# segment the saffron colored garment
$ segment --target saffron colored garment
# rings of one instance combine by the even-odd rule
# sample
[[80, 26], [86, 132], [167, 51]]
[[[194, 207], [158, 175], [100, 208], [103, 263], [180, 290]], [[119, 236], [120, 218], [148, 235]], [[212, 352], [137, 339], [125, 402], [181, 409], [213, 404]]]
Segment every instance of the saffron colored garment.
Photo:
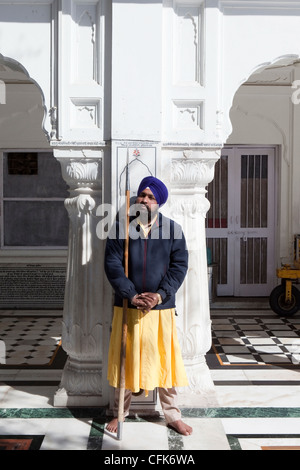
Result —
[[[152, 310], [145, 314], [136, 309], [128, 309], [127, 320], [128, 328], [126, 354], [126, 367], [125, 388], [135, 393], [142, 389], [146, 391], [155, 389], [156, 387], [169, 388], [189, 385], [184, 367], [177, 335], [175, 320], [175, 309]], [[115, 307], [109, 351], [108, 366], [108, 378], [110, 385], [116, 388], [119, 386], [120, 360], [120, 354], [122, 327], [122, 317], [123, 311], [121, 307]]]

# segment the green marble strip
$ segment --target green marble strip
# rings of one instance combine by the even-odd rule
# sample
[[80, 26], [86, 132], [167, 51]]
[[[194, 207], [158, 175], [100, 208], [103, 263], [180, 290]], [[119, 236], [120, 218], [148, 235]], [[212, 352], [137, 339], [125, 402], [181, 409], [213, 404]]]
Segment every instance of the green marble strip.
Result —
[[106, 416], [106, 408], [4, 408], [0, 410], [0, 419], [7, 418], [20, 418], [24, 419], [33, 418], [38, 418], [45, 419], [49, 418], [53, 419], [60, 418], [73, 418], [77, 419], [92, 418], [98, 418]]
[[169, 450], [182, 450], [184, 449], [184, 445], [182, 436], [172, 429], [168, 428], [167, 427], [168, 442], [168, 446]]
[[87, 450], [102, 450], [102, 446], [104, 433], [104, 428], [107, 420], [106, 417], [101, 417], [92, 420], [91, 428], [87, 446]]
[[[300, 417], [300, 408], [281, 408], [263, 407], [259, 408], [255, 407], [251, 408], [227, 407], [223, 408], [187, 408], [181, 409], [182, 417], [189, 418], [278, 418], [293, 418]], [[33, 418], [49, 418], [53, 419], [57, 418], [76, 418], [74, 419], [86, 418], [97, 419], [102, 418], [106, 419], [106, 414], [107, 408], [88, 408], [4, 408], [0, 409], [0, 419], [11, 418], [20, 418], [24, 419]], [[142, 415], [131, 420], [134, 421], [151, 421], [155, 422], [162, 419], [158, 417], [146, 417]]]
[[231, 450], [242, 450], [238, 437], [230, 435], [227, 435], [228, 442]]
[[279, 408], [263, 407], [259, 408], [255, 407], [251, 408], [235, 407], [223, 408], [187, 408], [181, 409], [182, 415], [183, 417], [200, 418], [269, 418], [281, 417], [290, 418], [300, 417], [300, 408]]

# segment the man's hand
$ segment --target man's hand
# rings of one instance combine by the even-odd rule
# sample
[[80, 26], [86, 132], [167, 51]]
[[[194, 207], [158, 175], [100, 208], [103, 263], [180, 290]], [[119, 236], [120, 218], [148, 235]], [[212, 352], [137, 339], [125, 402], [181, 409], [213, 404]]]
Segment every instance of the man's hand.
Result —
[[143, 298], [141, 298], [141, 295], [136, 294], [131, 300], [131, 304], [138, 308], [142, 310], [147, 309], [148, 305], [147, 301]]
[[134, 297], [132, 300], [136, 299], [136, 303], [130, 302], [134, 304], [133, 305], [137, 306], [137, 308], [143, 310], [145, 314], [155, 307], [158, 303], [160, 299], [160, 297], [157, 293], [145, 292]]

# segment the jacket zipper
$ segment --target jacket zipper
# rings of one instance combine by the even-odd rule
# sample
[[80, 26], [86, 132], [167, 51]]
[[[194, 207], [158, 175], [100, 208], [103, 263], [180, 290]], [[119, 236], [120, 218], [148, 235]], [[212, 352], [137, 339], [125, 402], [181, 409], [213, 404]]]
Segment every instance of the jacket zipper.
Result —
[[144, 252], [143, 269], [143, 279], [142, 284], [143, 288], [143, 292], [145, 292], [146, 284], [146, 271], [147, 253], [147, 239], [145, 239], [144, 242]]

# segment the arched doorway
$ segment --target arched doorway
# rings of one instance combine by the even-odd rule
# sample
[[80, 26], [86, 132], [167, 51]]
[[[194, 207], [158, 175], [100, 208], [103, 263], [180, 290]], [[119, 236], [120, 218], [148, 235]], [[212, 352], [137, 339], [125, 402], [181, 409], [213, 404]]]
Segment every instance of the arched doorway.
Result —
[[0, 284], [0, 308], [62, 307], [63, 301], [67, 242], [68, 236], [68, 216], [63, 204], [68, 194], [66, 185], [62, 178], [60, 166], [54, 156], [43, 127], [46, 112], [42, 90], [28, 74], [24, 67], [15, 60], [0, 55], [0, 81], [4, 98], [0, 104], [0, 267], [1, 271]]
[[222, 152], [222, 156], [216, 167], [215, 180], [208, 186], [208, 198], [212, 204], [207, 217], [207, 243], [212, 253], [212, 259], [218, 265], [219, 273], [217, 292], [219, 296], [251, 297], [268, 296], [276, 283], [276, 268], [282, 261], [290, 261], [292, 254], [293, 233], [299, 231], [299, 216], [296, 222], [291, 213], [296, 210], [296, 191], [295, 176], [291, 168], [298, 164], [295, 149], [298, 145], [295, 126], [299, 111], [292, 102], [293, 83], [299, 72], [298, 60], [284, 66], [273, 64], [251, 75], [235, 94], [230, 115], [233, 129]]

